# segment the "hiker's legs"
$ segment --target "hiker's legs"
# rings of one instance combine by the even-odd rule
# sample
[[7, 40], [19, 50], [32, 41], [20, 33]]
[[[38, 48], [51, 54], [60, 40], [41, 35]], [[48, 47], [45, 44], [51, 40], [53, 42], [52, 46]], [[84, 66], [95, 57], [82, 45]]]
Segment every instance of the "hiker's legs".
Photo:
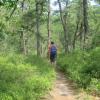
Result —
[[51, 64], [56, 66], [56, 55], [50, 55], [50, 60]]

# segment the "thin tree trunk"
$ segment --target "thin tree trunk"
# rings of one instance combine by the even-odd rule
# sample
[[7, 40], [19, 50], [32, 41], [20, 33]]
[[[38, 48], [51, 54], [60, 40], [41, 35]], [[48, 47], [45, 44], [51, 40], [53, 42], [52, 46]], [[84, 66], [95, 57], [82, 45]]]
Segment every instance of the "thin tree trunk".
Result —
[[[66, 16], [65, 17], [63, 17], [62, 7], [61, 7], [61, 3], [60, 0], [58, 0], [58, 4], [59, 4], [59, 10], [60, 10], [60, 18], [61, 18], [61, 22], [63, 27], [63, 31], [64, 31], [64, 40], [65, 40], [64, 47], [65, 47], [65, 52], [68, 52], [68, 36], [67, 36], [67, 27], [66, 27], [67, 24], [66, 24]], [[65, 19], [64, 19], [65, 18]]]
[[50, 0], [48, 0], [48, 17], [47, 24], [48, 36], [48, 43], [49, 45], [51, 40], [50, 39], [51, 35], [50, 28], [50, 12], [51, 14], [50, 7]]
[[85, 45], [86, 37], [88, 30], [88, 17], [87, 19], [88, 13], [87, 12], [88, 4], [87, 0], [83, 0], [83, 16], [84, 28], [84, 47]]
[[21, 31], [20, 37], [21, 43], [20, 41], [21, 51], [25, 56], [27, 53], [26, 42], [25, 35], [23, 31]]
[[[24, 55], [28, 54], [27, 53], [26, 42], [26, 38], [23, 28], [21, 31], [21, 37], [20, 35], [21, 43], [21, 49]], [[23, 14], [24, 8], [24, 4], [25, 0], [23, 0], [21, 4], [21, 9]]]
[[79, 33], [80, 37], [80, 46], [81, 50], [82, 48], [83, 40], [82, 42], [83, 38], [83, 36], [82, 38], [84, 29], [83, 27], [83, 23], [81, 22]]
[[81, 22], [81, 18], [83, 17], [80, 16], [82, 11], [81, 9], [81, 5], [82, 5], [81, 1], [78, 1], [78, 5], [80, 5], [77, 10], [77, 15], [76, 28], [74, 35], [73, 45], [73, 49], [75, 49], [76, 45], [76, 43], [77, 35], [78, 31], [79, 33], [79, 35], [83, 34], [79, 32], [79, 30], [80, 32], [81, 31], [80, 27], [82, 26], [79, 26]]
[[25, 33], [23, 31], [23, 51], [25, 55], [27, 54], [27, 50], [26, 45]]
[[37, 56], [40, 56], [40, 37], [39, 26], [40, 28], [39, 19], [40, 19], [39, 14], [39, 5], [36, 1], [36, 33], [37, 45]]
[[75, 47], [76, 43], [76, 38], [78, 30], [79, 23], [79, 19], [78, 18], [76, 29], [74, 36], [73, 45], [73, 49], [75, 49], [76, 45]]

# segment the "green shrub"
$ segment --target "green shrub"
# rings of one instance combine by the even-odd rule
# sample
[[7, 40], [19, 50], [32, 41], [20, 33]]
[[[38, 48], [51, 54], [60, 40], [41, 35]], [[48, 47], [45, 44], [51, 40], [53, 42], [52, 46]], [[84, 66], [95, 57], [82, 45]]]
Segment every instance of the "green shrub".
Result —
[[82, 67], [86, 62], [83, 60], [89, 55], [83, 52], [77, 51], [70, 54], [65, 55], [67, 56], [59, 57], [58, 59], [58, 63], [60, 67], [60, 69], [62, 69], [68, 74], [69, 74], [70, 77], [68, 77], [78, 83], [80, 83], [81, 79], [80, 80], [80, 75], [79, 74], [81, 73], [79, 73], [82, 68]]
[[30, 56], [16, 55], [17, 54], [13, 55], [11, 54], [7, 56], [4, 56], [0, 57], [0, 100], [39, 100], [40, 97], [47, 91], [51, 88], [53, 81], [55, 78], [55, 74], [54, 70], [51, 66], [50, 64], [49, 64], [44, 60], [43, 59], [32, 55]]
[[95, 78], [92, 78], [90, 84], [87, 88], [87, 90], [91, 92], [92, 94], [96, 94], [100, 95], [100, 78], [99, 80]]
[[82, 84], [83, 85], [86, 87], [88, 87], [89, 84], [90, 86], [92, 78], [100, 79], [100, 48], [98, 47], [94, 49], [90, 52], [90, 53], [89, 57], [85, 60], [86, 64], [82, 67], [82, 69], [80, 73], [81, 73], [81, 79], [83, 79]]
[[[99, 85], [100, 77], [100, 47], [98, 47], [88, 52], [79, 51], [75, 51], [72, 53], [64, 55], [59, 55], [58, 62], [58, 66], [59, 64], [60, 69], [66, 72], [70, 79], [77, 83], [80, 87], [84, 88], [89, 88], [89, 90], [91, 90], [91, 91], [95, 89], [93, 88], [94, 89], [90, 88], [88, 87], [90, 87], [94, 86], [96, 90], [100, 91]], [[94, 83], [93, 79], [95, 79], [99, 82], [96, 82], [97, 85], [92, 85], [94, 84], [93, 81]]]
[[85, 73], [93, 78], [100, 78], [100, 48], [97, 48], [93, 49], [90, 53], [90, 55], [87, 61], [87, 63], [84, 67], [84, 70], [81, 72]]

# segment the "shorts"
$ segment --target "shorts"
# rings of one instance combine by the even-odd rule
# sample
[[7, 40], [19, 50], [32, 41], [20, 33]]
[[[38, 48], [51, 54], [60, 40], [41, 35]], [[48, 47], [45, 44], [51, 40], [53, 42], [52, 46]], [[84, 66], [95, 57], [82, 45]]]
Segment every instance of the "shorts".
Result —
[[55, 62], [56, 58], [56, 55], [50, 54], [50, 60], [51, 62]]

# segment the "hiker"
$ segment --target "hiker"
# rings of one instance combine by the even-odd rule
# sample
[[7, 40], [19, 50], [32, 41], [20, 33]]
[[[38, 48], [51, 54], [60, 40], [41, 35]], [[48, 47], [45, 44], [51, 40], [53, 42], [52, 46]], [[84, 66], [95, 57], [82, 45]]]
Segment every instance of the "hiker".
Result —
[[51, 63], [55, 63], [57, 55], [57, 48], [54, 43], [55, 42], [51, 42], [50, 49], [49, 47], [50, 52], [49, 50], [50, 54], [49, 58]]

